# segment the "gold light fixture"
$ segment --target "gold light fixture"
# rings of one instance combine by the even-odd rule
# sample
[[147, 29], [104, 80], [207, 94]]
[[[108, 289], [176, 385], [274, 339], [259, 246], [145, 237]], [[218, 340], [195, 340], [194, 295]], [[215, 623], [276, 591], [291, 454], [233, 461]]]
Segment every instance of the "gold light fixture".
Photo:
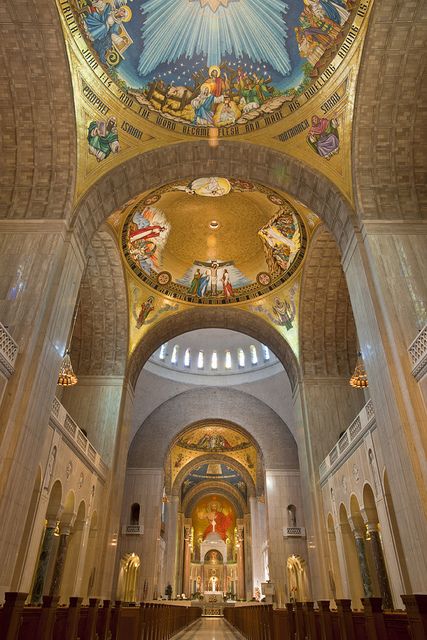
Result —
[[68, 348], [64, 355], [61, 365], [58, 377], [58, 385], [66, 387], [75, 385], [78, 381], [77, 377], [73, 370], [69, 352]]
[[368, 379], [366, 371], [364, 366], [361, 352], [358, 352], [358, 356], [354, 372], [349, 381], [349, 383], [352, 387], [360, 389], [360, 388], [364, 388], [368, 387]]
[[78, 312], [80, 300], [76, 305], [73, 320], [72, 327], [69, 336], [68, 345], [64, 354], [59, 373], [58, 378], [57, 385], [67, 387], [77, 384], [78, 380], [77, 376], [74, 372], [71, 361], [70, 354], [69, 346], [73, 335]]
[[55, 529], [53, 534], [55, 537], [59, 537], [60, 535], [59, 521], [57, 521]]

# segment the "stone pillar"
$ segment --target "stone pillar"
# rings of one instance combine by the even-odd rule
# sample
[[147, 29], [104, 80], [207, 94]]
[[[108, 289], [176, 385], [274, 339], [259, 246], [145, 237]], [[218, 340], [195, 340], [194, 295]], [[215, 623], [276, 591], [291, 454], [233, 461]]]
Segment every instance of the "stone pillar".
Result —
[[365, 222], [361, 233], [355, 233], [343, 254], [343, 267], [347, 282], [361, 350], [369, 381], [369, 389], [375, 412], [378, 439], [389, 482], [400, 540], [404, 540], [400, 562], [404, 567], [405, 590], [409, 591], [424, 591], [427, 566], [427, 467], [425, 463], [427, 447], [426, 434], [422, 427], [426, 420], [426, 410], [422, 403], [420, 389], [411, 373], [411, 365], [407, 349], [423, 323], [427, 296], [425, 281], [422, 277], [424, 267], [427, 225], [405, 221]]
[[35, 579], [31, 597], [31, 604], [41, 604], [42, 600], [44, 586], [52, 548], [55, 528], [56, 528], [56, 521], [48, 521], [45, 528], [41, 550], [37, 566]]
[[166, 541], [165, 564], [165, 581], [166, 585], [169, 584], [173, 587], [173, 592], [176, 593], [178, 587], [176, 583], [177, 568], [178, 538], [178, 518], [179, 496], [174, 495], [169, 497], [166, 506]]
[[251, 514], [245, 514], [244, 517], [243, 542], [243, 558], [244, 564], [245, 586], [246, 597], [248, 598], [254, 596], [254, 590], [252, 560], [251, 547], [252, 549], [253, 542], [251, 538]]
[[68, 542], [70, 534], [70, 527], [62, 527], [60, 536], [59, 537], [59, 542], [58, 551], [56, 555], [55, 565], [53, 569], [52, 581], [50, 586], [49, 593], [50, 596], [59, 596], [61, 589], [62, 576], [64, 571], [65, 560], [67, 556]]
[[376, 523], [370, 523], [368, 526], [368, 532], [370, 539], [370, 545], [374, 562], [376, 574], [382, 599], [383, 609], [393, 609], [393, 603], [388, 576], [378, 527]]
[[79, 544], [77, 563], [75, 574], [74, 589], [75, 589], [74, 594], [70, 593], [69, 595], [77, 595], [85, 597], [86, 594], [82, 593], [84, 587], [83, 582], [85, 565], [86, 561], [86, 556], [88, 548], [88, 543], [90, 531], [90, 516], [82, 522], [76, 523], [74, 528], [78, 527], [77, 531], [73, 532], [73, 535], [77, 535], [76, 545]]
[[32, 493], [37, 468], [48, 430], [49, 418], [56, 387], [58, 373], [68, 337], [85, 260], [81, 247], [75, 237], [68, 231], [66, 221], [23, 220], [15, 221], [1, 220], [0, 225], [0, 269], [3, 291], [0, 302], [0, 313], [3, 323], [7, 325], [12, 336], [19, 344], [20, 354], [16, 364], [15, 372], [8, 382], [8, 393], [4, 396], [0, 413], [0, 464], [2, 468], [2, 482], [0, 490], [0, 519], [2, 526], [0, 537], [0, 597], [14, 585], [15, 576], [21, 576], [26, 554], [19, 553]]
[[190, 586], [190, 571], [191, 553], [190, 544], [191, 528], [191, 524], [187, 523], [184, 526], [184, 558], [182, 590], [182, 593], [184, 593], [188, 596], [191, 591]]
[[49, 592], [49, 596], [59, 596], [67, 552], [70, 532], [70, 525], [61, 525], [59, 544], [56, 558], [53, 573], [52, 580]]
[[372, 584], [366, 552], [365, 541], [363, 533], [359, 528], [352, 523], [350, 518], [350, 523], [355, 542], [358, 560], [362, 582], [364, 595], [367, 598], [373, 597]]
[[297, 442], [300, 465], [300, 478], [305, 525], [307, 533], [307, 549], [301, 554], [307, 558], [310, 571], [310, 583], [313, 600], [330, 598], [331, 592], [328, 576], [329, 567], [328, 556], [328, 544], [323, 503], [319, 479], [319, 466], [336, 443], [340, 433], [348, 427], [365, 404], [363, 394], [358, 394], [349, 386], [347, 377], [318, 376], [314, 377], [304, 376], [293, 391], [295, 419], [295, 429], [294, 436]]
[[244, 528], [242, 524], [238, 524], [237, 527], [238, 531], [237, 534], [238, 538], [237, 559], [237, 595], [239, 599], [245, 599], [245, 583], [244, 560], [244, 533], [243, 535]]

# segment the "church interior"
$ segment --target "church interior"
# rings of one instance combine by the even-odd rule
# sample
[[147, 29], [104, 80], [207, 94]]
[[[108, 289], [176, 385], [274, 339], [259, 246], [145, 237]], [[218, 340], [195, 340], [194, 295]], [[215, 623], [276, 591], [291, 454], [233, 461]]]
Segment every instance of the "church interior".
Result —
[[2, 56], [0, 211], [0, 636], [6, 640], [165, 640], [169, 638], [276, 640], [419, 640], [427, 638], [427, 200], [426, 88], [427, 4], [419, 0], [147, 0], [13, 0], [1, 8]]

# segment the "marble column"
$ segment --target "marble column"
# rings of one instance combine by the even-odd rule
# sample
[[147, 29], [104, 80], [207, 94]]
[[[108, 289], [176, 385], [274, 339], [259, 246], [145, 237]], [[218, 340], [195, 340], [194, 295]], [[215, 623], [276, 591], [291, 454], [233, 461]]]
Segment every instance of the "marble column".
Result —
[[34, 482], [46, 437], [49, 431], [49, 418], [56, 389], [57, 376], [71, 325], [85, 259], [78, 239], [69, 232], [65, 221], [22, 220], [18, 221], [0, 220], [0, 269], [2, 285], [0, 304], [0, 317], [20, 347], [14, 375], [10, 378], [0, 413], [0, 464], [2, 468], [2, 481], [0, 489], [0, 510], [2, 526], [0, 533], [0, 600], [5, 592], [16, 588], [14, 577], [22, 574], [27, 555], [19, 551], [25, 531], [26, 520], [31, 501]]
[[238, 525], [238, 538], [237, 559], [237, 595], [239, 599], [245, 599], [245, 584], [244, 561], [244, 546], [243, 525]]
[[377, 525], [372, 523], [373, 524], [368, 524], [368, 531], [370, 539], [370, 545], [381, 595], [383, 603], [383, 609], [393, 609], [393, 603], [389, 581], [386, 567], [384, 557], [382, 545]]
[[406, 592], [421, 592], [425, 590], [425, 579], [427, 568], [427, 469], [426, 460], [427, 442], [425, 426], [426, 409], [421, 397], [420, 389], [411, 373], [411, 362], [406, 349], [425, 321], [427, 290], [422, 275], [425, 271], [427, 224], [406, 220], [391, 222], [373, 220], [365, 223], [360, 233], [355, 233], [343, 255], [343, 267], [349, 291], [360, 346], [369, 380], [369, 389], [374, 409], [381, 458], [386, 466], [398, 537], [404, 541], [399, 559]]
[[183, 575], [182, 592], [187, 595], [191, 592], [189, 582], [190, 578], [190, 572], [191, 552], [190, 545], [191, 525], [185, 523], [184, 528], [184, 558]]
[[41, 550], [36, 571], [36, 575], [31, 596], [31, 604], [39, 604], [42, 602], [43, 590], [53, 544], [54, 533], [56, 526], [56, 521], [48, 521], [45, 528]]
[[70, 526], [62, 526], [61, 529], [58, 549], [53, 572], [52, 580], [49, 592], [49, 596], [59, 596], [67, 552], [70, 532]]
[[357, 528], [353, 528], [353, 532], [361, 576], [363, 588], [364, 593], [365, 597], [372, 597], [373, 593], [372, 588], [372, 584], [366, 553], [365, 542], [363, 534]]

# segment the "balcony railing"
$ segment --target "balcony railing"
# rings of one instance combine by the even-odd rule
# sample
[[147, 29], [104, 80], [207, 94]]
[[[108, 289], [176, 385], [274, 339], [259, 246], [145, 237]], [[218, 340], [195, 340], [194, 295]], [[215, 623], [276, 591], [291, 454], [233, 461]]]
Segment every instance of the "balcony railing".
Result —
[[408, 349], [412, 364], [412, 373], [417, 380], [420, 380], [427, 372], [427, 326], [426, 324], [411, 344]]
[[2, 323], [0, 323], [0, 366], [4, 369], [7, 376], [13, 374], [15, 368], [15, 364], [18, 354], [18, 344], [14, 340]]
[[100, 455], [89, 441], [86, 436], [69, 414], [57, 398], [54, 398], [51, 413], [51, 421], [53, 425], [58, 428], [65, 437], [66, 440], [74, 450], [84, 461], [92, 469], [105, 481], [109, 469], [102, 459]]
[[365, 434], [375, 423], [375, 415], [371, 399], [370, 399], [344, 433], [319, 467], [320, 480], [322, 482], [337, 468], [347, 459], [351, 452], [355, 450]]
[[129, 524], [127, 525], [123, 525], [122, 528], [122, 534], [127, 535], [143, 535], [144, 531], [144, 525], [140, 524]]
[[306, 535], [306, 532], [304, 527], [300, 527], [295, 526], [291, 527], [284, 527], [283, 530], [283, 535], [285, 538], [294, 537], [303, 537], [303, 539]]

